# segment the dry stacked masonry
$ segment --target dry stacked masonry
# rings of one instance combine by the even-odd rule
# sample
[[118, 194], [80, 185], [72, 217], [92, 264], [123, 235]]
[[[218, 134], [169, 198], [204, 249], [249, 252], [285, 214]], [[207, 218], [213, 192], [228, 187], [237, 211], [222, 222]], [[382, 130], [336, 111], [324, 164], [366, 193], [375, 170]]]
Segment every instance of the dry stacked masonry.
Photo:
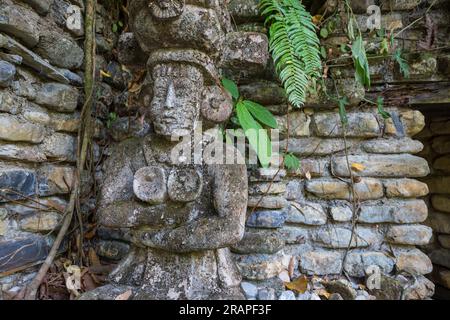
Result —
[[[218, 236], [213, 250], [228, 246], [232, 254], [207, 253], [209, 272], [218, 266], [218, 261], [226, 261], [225, 275], [230, 275], [228, 286], [235, 289], [241, 277], [243, 290], [248, 299], [302, 298], [286, 291], [282, 284], [303, 275], [338, 275], [342, 269], [357, 282], [363, 281], [367, 266], [378, 266], [384, 274], [381, 290], [375, 294], [381, 298], [423, 299], [433, 295], [435, 282], [440, 287], [449, 287], [450, 231], [448, 177], [448, 106], [449, 52], [442, 49], [448, 41], [448, 13], [444, 1], [438, 1], [429, 13], [435, 29], [436, 45], [429, 51], [420, 46], [429, 28], [424, 18], [404, 31], [404, 39], [397, 41], [408, 55], [411, 77], [405, 80], [396, 67], [381, 60], [370, 61], [373, 85], [367, 94], [355, 81], [351, 67], [331, 67], [339, 89], [349, 97], [347, 144], [350, 162], [361, 165], [355, 173], [361, 178], [356, 187], [360, 216], [345, 264], [341, 263], [351, 237], [352, 202], [344, 150], [345, 146], [336, 105], [321, 95], [310, 96], [303, 110], [290, 110], [288, 150], [301, 158], [301, 168], [296, 172], [280, 171], [273, 180], [274, 172], [248, 168], [248, 203], [245, 223]], [[170, 145], [153, 137], [170, 133], [175, 127], [152, 123], [149, 116], [144, 122], [130, 121], [125, 111], [106, 129], [110, 110], [127, 110], [129, 73], [120, 68], [125, 64], [132, 74], [143, 67], [148, 72], [141, 107], [149, 108], [156, 95], [164, 96], [174, 76], [192, 78], [199, 83], [186, 92], [186, 100], [192, 102], [218, 101], [214, 78], [220, 75], [236, 80], [244, 97], [262, 104], [276, 114], [283, 140], [286, 136], [288, 107], [283, 90], [277, 82], [267, 48], [268, 42], [255, 0], [230, 0], [227, 7], [223, 1], [170, 1], [170, 6], [155, 4], [134, 14], [133, 33], [112, 33], [105, 9], [99, 4], [97, 15], [97, 68], [111, 74], [98, 84], [96, 142], [109, 135], [113, 140], [108, 149], [101, 142], [93, 156], [98, 160], [110, 155], [102, 170], [98, 166], [95, 178], [96, 184], [103, 186], [99, 204], [88, 186], [92, 179], [86, 179], [84, 212], [98, 211], [98, 219], [107, 223], [97, 231], [97, 251], [100, 256], [136, 268], [122, 276], [126, 285], [142, 287], [156, 276], [153, 272], [144, 279], [139, 269], [152, 262], [146, 254], [137, 253], [136, 241], [130, 230], [149, 224], [148, 214], [141, 215], [132, 226], [120, 215], [131, 210], [130, 204], [122, 203], [125, 209], [100, 210], [110, 205], [105, 193], [111, 187], [111, 165], [128, 168], [123, 180], [132, 184], [139, 181], [139, 174], [172, 177], [171, 171], [157, 169]], [[67, 8], [71, 5], [83, 10], [83, 1], [44, 0], [22, 1], [3, 0], [0, 4], [0, 189], [0, 281], [2, 292], [16, 291], [33, 276], [34, 265], [44, 259], [52, 243], [52, 236], [46, 233], [58, 227], [65, 204], [73, 172], [79, 111], [83, 101], [81, 91], [83, 72], [83, 30], [67, 22]], [[380, 1], [383, 28], [399, 31], [417, 18], [419, 1]], [[159, 196], [130, 188], [124, 197], [132, 203], [148, 207], [155, 204], [165, 206], [178, 196], [172, 187]], [[176, 298], [206, 294], [212, 288], [221, 294], [223, 286], [217, 278], [208, 288], [191, 286], [195, 291], [170, 291], [170, 279], [167, 275], [167, 284], [161, 292], [141, 291], [141, 297]], [[192, 108], [176, 117], [192, 119], [198, 111], [212, 127], [229, 116], [230, 109], [209, 109], [201, 105], [199, 110]], [[385, 109], [393, 115], [392, 119], [382, 120], [374, 106], [360, 103], [364, 96], [375, 97], [381, 92], [392, 101]], [[175, 22], [163, 32], [153, 18], [192, 22], [191, 28], [183, 30]], [[321, 42], [328, 49], [339, 50], [342, 34], [332, 34]], [[364, 27], [366, 1], [351, 1], [353, 10]], [[134, 154], [128, 151], [120, 154], [114, 151], [130, 145], [143, 157], [134, 157], [135, 166], [120, 166]], [[214, 15], [218, 23], [206, 25], [196, 19], [202, 13]], [[214, 173], [199, 174], [194, 169], [189, 181], [196, 185]], [[165, 249], [173, 256], [181, 253], [167, 241]], [[157, 239], [143, 237], [142, 242], [154, 247]], [[240, 209], [234, 207], [225, 214], [236, 213], [235, 218], [242, 217]], [[153, 119], [164, 114], [155, 103]], [[135, 146], [142, 138], [149, 140], [144, 149]], [[189, 248], [197, 250], [201, 244], [196, 237]], [[169, 275], [172, 271], [161, 256], [159, 260]], [[213, 227], [206, 225], [203, 235], [211, 235]], [[145, 154], [159, 154], [159, 159], [146, 159]], [[203, 278], [194, 276], [185, 279], [180, 275], [179, 282]], [[157, 53], [162, 48], [175, 49], [172, 53]], [[224, 191], [233, 190], [226, 178]], [[232, 196], [243, 200], [246, 196], [237, 192]], [[357, 298], [356, 290], [350, 291], [348, 298]], [[113, 47], [118, 49], [117, 62], [112, 54]], [[155, 80], [162, 84], [152, 91]], [[217, 212], [206, 206], [204, 212]]]

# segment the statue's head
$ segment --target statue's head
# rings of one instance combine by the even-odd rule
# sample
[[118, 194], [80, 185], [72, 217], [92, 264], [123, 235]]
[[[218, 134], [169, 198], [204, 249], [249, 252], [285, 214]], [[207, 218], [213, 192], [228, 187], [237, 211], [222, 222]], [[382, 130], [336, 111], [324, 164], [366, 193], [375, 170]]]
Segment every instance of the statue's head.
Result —
[[213, 64], [207, 56], [197, 50], [180, 50], [173, 49], [155, 51], [150, 56], [147, 64], [153, 82], [153, 99], [147, 102], [150, 110], [149, 114], [157, 134], [168, 137], [176, 136], [180, 137], [188, 134], [194, 130], [196, 121], [201, 120], [207, 125], [220, 123], [228, 119], [232, 112], [232, 99], [226, 92], [217, 85], [219, 77]]
[[153, 16], [158, 19], [169, 19], [177, 17], [181, 15], [184, 9], [185, 4], [185, 0], [150, 0], [149, 7]]
[[156, 133], [165, 136], [183, 136], [191, 132], [194, 127], [194, 122], [198, 119], [200, 104], [200, 99], [204, 82], [202, 74], [198, 68], [192, 65], [177, 63], [163, 63], [155, 66], [152, 73], [153, 81], [153, 99], [150, 106], [150, 113]]

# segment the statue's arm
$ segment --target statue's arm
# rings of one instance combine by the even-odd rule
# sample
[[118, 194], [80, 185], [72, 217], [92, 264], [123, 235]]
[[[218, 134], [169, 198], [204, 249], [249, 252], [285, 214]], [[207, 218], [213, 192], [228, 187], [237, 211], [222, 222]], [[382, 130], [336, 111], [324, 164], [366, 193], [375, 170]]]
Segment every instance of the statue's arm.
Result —
[[175, 252], [188, 252], [221, 248], [230, 246], [238, 242], [242, 239], [245, 229], [245, 224], [248, 195], [248, 185], [246, 167], [245, 165], [216, 165], [214, 168], [214, 205], [216, 210], [216, 214], [209, 217], [204, 217], [197, 219], [175, 229], [165, 230], [149, 236], [142, 240], [144, 244], [154, 248], [162, 249]]

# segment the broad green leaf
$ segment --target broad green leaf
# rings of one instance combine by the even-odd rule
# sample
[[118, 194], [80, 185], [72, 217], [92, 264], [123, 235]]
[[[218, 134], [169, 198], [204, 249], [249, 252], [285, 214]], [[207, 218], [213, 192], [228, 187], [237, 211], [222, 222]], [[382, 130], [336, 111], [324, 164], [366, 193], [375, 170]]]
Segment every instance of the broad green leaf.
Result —
[[259, 123], [255, 120], [247, 109], [245, 104], [241, 101], [237, 103], [236, 108], [237, 116], [246, 136], [251, 147], [255, 150], [257, 155], [260, 162], [263, 167], [268, 167], [270, 163], [271, 153], [271, 142], [266, 130], [263, 129]]
[[234, 99], [238, 99], [240, 95], [239, 92], [239, 90], [235, 82], [231, 80], [224, 78], [223, 77], [221, 81], [222, 83], [222, 84], [225, 88], [231, 95]]
[[247, 109], [252, 115], [253, 117], [261, 123], [275, 129], [278, 127], [276, 119], [274, 117], [271, 112], [261, 105], [255, 102], [247, 100], [244, 100], [243, 102]]
[[295, 155], [291, 154], [286, 154], [284, 157], [284, 163], [285, 167], [289, 170], [296, 170], [300, 168], [300, 161]]
[[384, 100], [383, 98], [379, 96], [377, 99], [377, 103], [378, 113], [385, 119], [391, 118], [391, 117], [390, 113], [386, 112], [384, 109]]
[[341, 121], [341, 122], [344, 127], [348, 125], [348, 117], [346, 111], [346, 105], [348, 105], [348, 101], [346, 97], [343, 97], [338, 100], [339, 109], [339, 113]]
[[323, 38], [327, 38], [329, 34], [328, 30], [326, 29], [328, 28], [322, 28], [320, 31], [320, 36]]
[[370, 74], [368, 62], [363, 42], [361, 35], [360, 35], [353, 41], [352, 48], [352, 56], [354, 61], [355, 69], [355, 77], [360, 83], [366, 87], [370, 87]]

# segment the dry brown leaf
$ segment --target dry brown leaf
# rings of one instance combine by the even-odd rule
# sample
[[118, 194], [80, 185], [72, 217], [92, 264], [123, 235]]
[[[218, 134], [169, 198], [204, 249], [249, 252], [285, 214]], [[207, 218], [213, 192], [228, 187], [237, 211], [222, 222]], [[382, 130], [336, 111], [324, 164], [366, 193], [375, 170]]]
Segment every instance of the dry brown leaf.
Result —
[[287, 289], [294, 291], [301, 294], [305, 292], [306, 292], [307, 288], [308, 280], [306, 277], [307, 276], [302, 276], [291, 282], [285, 282], [284, 284]]
[[354, 170], [360, 172], [364, 170], [365, 168], [365, 166], [359, 163], [352, 163], [351, 166], [352, 170]]
[[326, 299], [330, 299], [329, 298], [331, 295], [327, 290], [323, 289], [318, 289], [320, 290], [316, 290], [315, 292], [317, 295], [325, 297]]
[[313, 24], [314, 23], [316, 25], [317, 25], [322, 21], [323, 17], [323, 16], [319, 14], [312, 17]]
[[288, 273], [290, 278], [292, 279], [294, 273], [295, 265], [295, 258], [292, 256], [289, 262], [288, 269]]
[[91, 266], [99, 266], [101, 265], [100, 260], [97, 255], [94, 249], [93, 248], [89, 248], [89, 252], [88, 253], [89, 259]]
[[116, 300], [128, 300], [130, 297], [132, 293], [132, 291], [130, 290], [127, 291], [119, 295], [114, 299]]
[[100, 70], [100, 74], [104, 77], [110, 78], [112, 76], [110, 74], [102, 70]]

